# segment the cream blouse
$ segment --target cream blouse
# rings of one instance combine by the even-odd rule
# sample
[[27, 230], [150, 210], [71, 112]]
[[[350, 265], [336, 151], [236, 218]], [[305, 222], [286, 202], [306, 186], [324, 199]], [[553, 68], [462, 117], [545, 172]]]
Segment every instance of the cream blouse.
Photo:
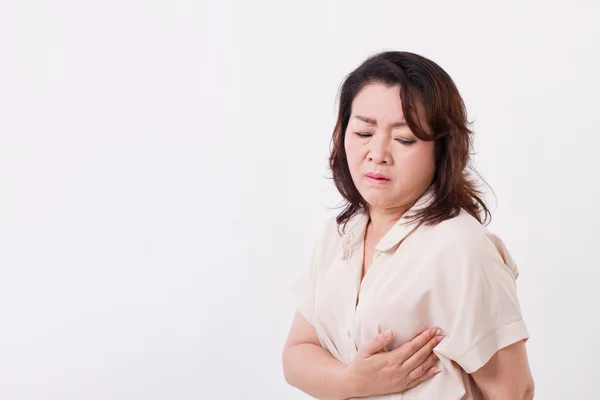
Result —
[[[465, 210], [457, 216], [431, 227], [406, 222], [403, 216], [376, 245], [372, 263], [361, 282], [365, 230], [368, 222], [368, 214], [362, 213], [350, 220], [343, 235], [339, 235], [335, 218], [329, 220], [314, 249], [310, 267], [304, 276], [293, 285], [299, 311], [315, 328], [322, 346], [341, 362], [350, 364], [359, 349], [384, 330], [391, 329], [395, 335], [390, 350], [405, 343], [430, 326], [441, 328], [446, 336], [434, 351], [439, 356], [441, 373], [424, 383], [402, 393], [370, 398], [419, 400], [476, 400], [484, 398], [470, 375], [481, 367], [500, 349], [529, 337], [521, 312], [516, 289], [517, 267], [500, 238], [492, 234]], [[430, 188], [415, 204], [407, 214], [426, 206], [434, 197]]]

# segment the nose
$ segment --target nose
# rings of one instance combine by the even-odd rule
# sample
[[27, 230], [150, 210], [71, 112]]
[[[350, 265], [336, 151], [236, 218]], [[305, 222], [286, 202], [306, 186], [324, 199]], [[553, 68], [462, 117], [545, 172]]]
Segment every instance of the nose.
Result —
[[390, 161], [390, 153], [388, 147], [390, 142], [383, 136], [385, 135], [375, 135], [370, 142], [369, 155], [368, 154], [369, 160], [377, 164], [388, 164]]

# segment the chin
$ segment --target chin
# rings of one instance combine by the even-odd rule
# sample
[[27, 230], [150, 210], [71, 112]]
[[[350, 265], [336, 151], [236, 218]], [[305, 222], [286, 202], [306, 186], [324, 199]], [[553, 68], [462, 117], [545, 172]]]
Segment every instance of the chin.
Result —
[[370, 193], [363, 197], [369, 205], [369, 206], [379, 208], [386, 208], [392, 205], [393, 203], [392, 199], [388, 196], [386, 196], [381, 193], [376, 194]]

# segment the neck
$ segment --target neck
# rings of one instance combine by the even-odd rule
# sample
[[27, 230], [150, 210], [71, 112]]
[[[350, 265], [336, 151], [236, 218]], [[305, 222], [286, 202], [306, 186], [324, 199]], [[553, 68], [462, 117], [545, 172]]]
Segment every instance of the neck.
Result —
[[428, 188], [421, 192], [419, 196], [412, 197], [413, 200], [405, 203], [404, 205], [390, 208], [382, 208], [369, 205], [368, 211], [369, 221], [367, 228], [367, 232], [377, 236], [383, 237], [400, 219], [431, 187]]
[[384, 236], [398, 221], [406, 212], [411, 207], [401, 207], [393, 209], [388, 209], [384, 210], [371, 207], [369, 209], [369, 217], [370, 219], [368, 229], [374, 236]]

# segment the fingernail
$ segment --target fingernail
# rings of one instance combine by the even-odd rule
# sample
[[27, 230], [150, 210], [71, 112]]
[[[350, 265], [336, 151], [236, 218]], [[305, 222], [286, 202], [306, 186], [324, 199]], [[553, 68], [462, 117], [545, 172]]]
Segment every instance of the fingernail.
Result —
[[385, 338], [389, 338], [391, 335], [391, 330], [387, 330], [386, 332], [385, 330], [384, 336]]
[[443, 337], [443, 331], [441, 329], [437, 329], [436, 331], [436, 335], [442, 335]]
[[440, 368], [436, 367], [433, 367], [433, 371], [434, 373], [438, 373], [441, 372]]

